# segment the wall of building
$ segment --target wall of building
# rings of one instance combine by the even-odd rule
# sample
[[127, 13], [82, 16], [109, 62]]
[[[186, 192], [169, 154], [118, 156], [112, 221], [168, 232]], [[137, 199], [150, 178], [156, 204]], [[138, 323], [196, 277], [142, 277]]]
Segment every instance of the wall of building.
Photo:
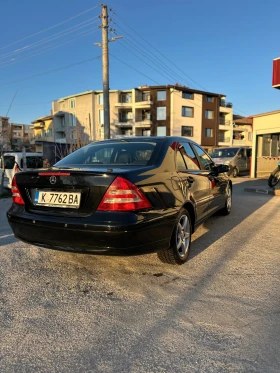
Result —
[[[268, 177], [270, 174], [276, 167], [280, 158], [280, 152], [278, 151], [277, 152], [273, 151], [274, 154], [268, 154], [263, 152], [264, 147], [262, 135], [276, 135], [280, 136], [280, 112], [276, 112], [274, 113], [268, 113], [263, 115], [257, 116], [253, 118], [253, 135], [252, 154], [251, 173], [251, 177]], [[278, 141], [278, 149], [280, 145]]]
[[[186, 99], [182, 97], [182, 92], [171, 88], [171, 114], [170, 135], [175, 136], [182, 136], [182, 126], [188, 126], [193, 127], [193, 137], [188, 137], [197, 143], [201, 144], [202, 130], [202, 125], [201, 127], [202, 119], [202, 95], [198, 94], [193, 94], [193, 99]], [[192, 107], [194, 113], [193, 117], [186, 117], [182, 115], [182, 106]]]

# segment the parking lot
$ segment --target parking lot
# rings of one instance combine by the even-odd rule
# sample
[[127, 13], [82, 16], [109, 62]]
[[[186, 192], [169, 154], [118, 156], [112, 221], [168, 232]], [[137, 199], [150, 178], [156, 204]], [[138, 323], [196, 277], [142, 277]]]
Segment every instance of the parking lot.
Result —
[[14, 238], [6, 220], [5, 214], [11, 202], [10, 198], [0, 200], [0, 369], [0, 373], [21, 372], [102, 372], [106, 373], [129, 372], [153, 373], [178, 372], [253, 372], [278, 373], [280, 364], [280, 313], [279, 309], [280, 267], [279, 231], [280, 211], [280, 197], [243, 192], [250, 182], [247, 178], [234, 179], [233, 209], [229, 217], [214, 216], [194, 233], [190, 260], [183, 267], [163, 265], [155, 254], [135, 257], [110, 257], [85, 255], [41, 249], [18, 241]]

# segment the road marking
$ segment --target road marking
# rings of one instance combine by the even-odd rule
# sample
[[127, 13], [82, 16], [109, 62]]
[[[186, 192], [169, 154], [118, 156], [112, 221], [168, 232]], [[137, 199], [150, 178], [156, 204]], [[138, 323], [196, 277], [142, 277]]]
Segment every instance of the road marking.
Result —
[[9, 234], [9, 235], [0, 236], [0, 239], [9, 237], [14, 236], [13, 234]]

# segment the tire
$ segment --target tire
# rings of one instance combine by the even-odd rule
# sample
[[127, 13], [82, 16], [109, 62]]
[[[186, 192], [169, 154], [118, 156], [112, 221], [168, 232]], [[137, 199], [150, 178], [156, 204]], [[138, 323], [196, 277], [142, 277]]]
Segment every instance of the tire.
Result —
[[233, 178], [236, 178], [237, 177], [239, 173], [237, 168], [235, 167], [234, 166], [232, 173]]
[[232, 203], [232, 189], [230, 185], [228, 185], [226, 192], [226, 198], [224, 207], [220, 210], [221, 215], [229, 215], [231, 211]]
[[168, 249], [161, 251], [157, 253], [159, 259], [164, 263], [175, 265], [180, 265], [184, 264], [187, 260], [190, 250], [191, 243], [192, 225], [191, 219], [188, 210], [183, 209], [180, 213], [175, 225], [171, 238], [170, 245]]
[[280, 169], [278, 168], [274, 170], [271, 174], [268, 180], [268, 186], [272, 188], [276, 186], [280, 179]]

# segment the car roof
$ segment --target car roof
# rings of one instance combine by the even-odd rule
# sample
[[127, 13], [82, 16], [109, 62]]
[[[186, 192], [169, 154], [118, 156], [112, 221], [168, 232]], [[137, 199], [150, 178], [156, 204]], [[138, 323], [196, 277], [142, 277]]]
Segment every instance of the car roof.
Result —
[[90, 143], [93, 144], [100, 143], [123, 142], [135, 142], [140, 140], [141, 141], [156, 141], [158, 142], [166, 140], [169, 142], [179, 141], [186, 140], [192, 143], [196, 144], [197, 143], [187, 137], [173, 136], [128, 136], [128, 137], [109, 139], [101, 140], [94, 142]]

